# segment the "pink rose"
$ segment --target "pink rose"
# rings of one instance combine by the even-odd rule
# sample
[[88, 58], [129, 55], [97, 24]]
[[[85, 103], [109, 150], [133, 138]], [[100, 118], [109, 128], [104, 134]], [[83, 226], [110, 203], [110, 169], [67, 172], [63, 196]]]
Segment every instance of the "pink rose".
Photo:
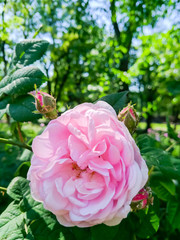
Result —
[[125, 219], [130, 211], [130, 205], [132, 200], [139, 191], [146, 183], [148, 176], [148, 170], [146, 165], [140, 154], [139, 150], [124, 123], [119, 121], [113, 108], [105, 102], [100, 101], [95, 104], [87, 103], [79, 105], [73, 109], [67, 111], [55, 120], [50, 121], [43, 133], [35, 138], [33, 142], [32, 147], [34, 153], [28, 175], [32, 195], [35, 200], [43, 202], [45, 208], [54, 213], [61, 224], [65, 226], [72, 226], [87, 227], [102, 223], [111, 226], [119, 224], [124, 217]]

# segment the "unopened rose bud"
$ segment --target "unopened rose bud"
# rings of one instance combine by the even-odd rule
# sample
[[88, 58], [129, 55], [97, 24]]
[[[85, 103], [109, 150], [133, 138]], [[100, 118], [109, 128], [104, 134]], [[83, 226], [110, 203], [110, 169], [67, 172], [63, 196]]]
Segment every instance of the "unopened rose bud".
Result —
[[119, 120], [123, 122], [124, 122], [124, 123], [129, 130], [130, 133], [133, 133], [135, 130], [137, 126], [139, 119], [137, 114], [133, 106], [134, 105], [128, 104], [128, 106], [124, 108], [123, 109], [123, 110], [119, 112], [118, 117]]
[[40, 91], [33, 91], [28, 94], [32, 95], [35, 99], [35, 105], [38, 112], [42, 114], [46, 117], [50, 119], [56, 119], [58, 116], [56, 108], [56, 99], [52, 96], [44, 92]]
[[132, 210], [134, 211], [146, 208], [146, 207], [150, 205], [149, 204], [153, 205], [153, 199], [154, 199], [152, 195], [152, 192], [150, 187], [145, 187], [147, 188], [142, 188], [136, 196], [132, 199], [131, 206]]

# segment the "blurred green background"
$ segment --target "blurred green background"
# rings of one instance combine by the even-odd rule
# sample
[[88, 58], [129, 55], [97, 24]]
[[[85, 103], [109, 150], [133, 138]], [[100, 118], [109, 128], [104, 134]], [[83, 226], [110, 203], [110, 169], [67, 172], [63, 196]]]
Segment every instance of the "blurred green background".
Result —
[[8, 66], [15, 44], [24, 39], [31, 38], [40, 30], [35, 38], [40, 38], [50, 41], [50, 45], [49, 50], [43, 60], [43, 70], [50, 80], [45, 86], [48, 92], [52, 94], [57, 100], [60, 112], [64, 111], [67, 107], [87, 101], [93, 101], [106, 94], [125, 90], [129, 90], [129, 99], [136, 104], [137, 109], [141, 114], [141, 120], [147, 123], [140, 125], [146, 130], [152, 127], [151, 122], [161, 123], [166, 121], [167, 115], [176, 126], [178, 122], [180, 95], [180, 20], [179, 16], [180, 4], [178, 0], [96, 0], [98, 1], [90, 0], [25, 0], [1, 0], [0, 7], [0, 80], [6, 75]]

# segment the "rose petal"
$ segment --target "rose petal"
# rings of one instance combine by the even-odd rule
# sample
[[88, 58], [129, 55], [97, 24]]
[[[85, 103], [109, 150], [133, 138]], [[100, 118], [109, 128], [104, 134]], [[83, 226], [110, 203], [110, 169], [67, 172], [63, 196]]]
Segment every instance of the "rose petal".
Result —
[[109, 203], [111, 201], [113, 196], [115, 192], [115, 189], [110, 187], [103, 191], [105, 192], [100, 195], [102, 196], [100, 196], [96, 199], [91, 201], [88, 205], [89, 206], [80, 209], [80, 213], [83, 215], [91, 214], [95, 214], [100, 210], [105, 208]]

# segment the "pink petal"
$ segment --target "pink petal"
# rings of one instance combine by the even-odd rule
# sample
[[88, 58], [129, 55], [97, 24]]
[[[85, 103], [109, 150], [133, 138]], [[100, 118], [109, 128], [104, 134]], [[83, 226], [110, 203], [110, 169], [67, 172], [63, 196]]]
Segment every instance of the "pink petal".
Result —
[[113, 165], [118, 163], [120, 160], [120, 153], [117, 147], [113, 145], [110, 145], [108, 152], [108, 160], [109, 160], [112, 165], [113, 163]]
[[100, 109], [104, 109], [108, 111], [113, 117], [117, 118], [117, 115], [115, 111], [109, 104], [104, 101], [99, 101], [95, 104], [95, 108], [96, 106], [100, 112]]
[[65, 215], [60, 216], [62, 215], [60, 215], [55, 216], [57, 217], [57, 219], [61, 225], [68, 227], [72, 227], [75, 226], [75, 223], [72, 223], [72, 220], [71, 222], [69, 218], [68, 221], [65, 217]]
[[87, 221], [88, 219], [91, 215], [86, 216], [78, 215], [77, 215], [72, 212], [71, 213], [70, 211], [69, 216], [72, 222], [73, 221], [77, 222], [82, 221]]
[[108, 169], [106, 170], [111, 169], [114, 167], [107, 161], [105, 161], [100, 158], [95, 158], [91, 160], [89, 164], [90, 165], [94, 167], [105, 169]]
[[71, 177], [67, 182], [65, 182], [63, 189], [64, 196], [67, 197], [68, 197], [74, 194], [75, 190], [74, 182], [73, 181]]
[[49, 180], [44, 180], [43, 184], [43, 188], [45, 196], [45, 207], [48, 207], [49, 210], [50, 208], [52, 212], [55, 212], [61, 210], [65, 208], [68, 202], [68, 201], [59, 194], [56, 189], [55, 184], [54, 184], [48, 179]]
[[110, 187], [105, 190], [104, 191], [98, 198], [89, 202], [88, 206], [81, 209], [80, 208], [80, 213], [83, 215], [91, 214], [95, 214], [100, 210], [105, 208], [109, 203], [112, 199], [114, 195], [115, 191], [115, 189]]
[[82, 141], [81, 141], [74, 136], [72, 135], [70, 135], [68, 139], [68, 144], [70, 151], [70, 155], [72, 159], [73, 160], [77, 162], [78, 162], [80, 155], [84, 153], [87, 149], [87, 148]]
[[104, 154], [107, 149], [106, 141], [105, 140], [101, 140], [103, 141], [97, 143], [92, 150], [93, 153], [95, 153], [100, 156], [101, 154], [102, 156], [103, 152]]
[[76, 205], [80, 207], [84, 207], [87, 206], [88, 202], [83, 200], [82, 201], [77, 199], [77, 197], [70, 196], [69, 198], [68, 198], [71, 203]]
[[128, 179], [129, 179], [128, 183], [128, 187], [129, 191], [128, 199], [132, 200], [132, 199], [136, 194], [137, 196], [137, 194], [141, 188], [142, 182], [142, 175], [139, 167], [137, 163], [135, 161], [132, 166], [129, 169], [129, 174]]
[[121, 154], [122, 159], [124, 163], [126, 166], [127, 167], [133, 163], [134, 161], [134, 153], [133, 148], [129, 141], [127, 141], [122, 135], [121, 139], [122, 141], [123, 147], [120, 154]]
[[80, 130], [75, 127], [70, 123], [68, 125], [68, 129], [72, 135], [73, 135], [78, 139], [84, 143], [88, 146], [89, 144], [89, 142], [87, 138]]
[[88, 139], [91, 147], [94, 142], [95, 140], [95, 135], [96, 131], [94, 121], [90, 116], [88, 119]]

